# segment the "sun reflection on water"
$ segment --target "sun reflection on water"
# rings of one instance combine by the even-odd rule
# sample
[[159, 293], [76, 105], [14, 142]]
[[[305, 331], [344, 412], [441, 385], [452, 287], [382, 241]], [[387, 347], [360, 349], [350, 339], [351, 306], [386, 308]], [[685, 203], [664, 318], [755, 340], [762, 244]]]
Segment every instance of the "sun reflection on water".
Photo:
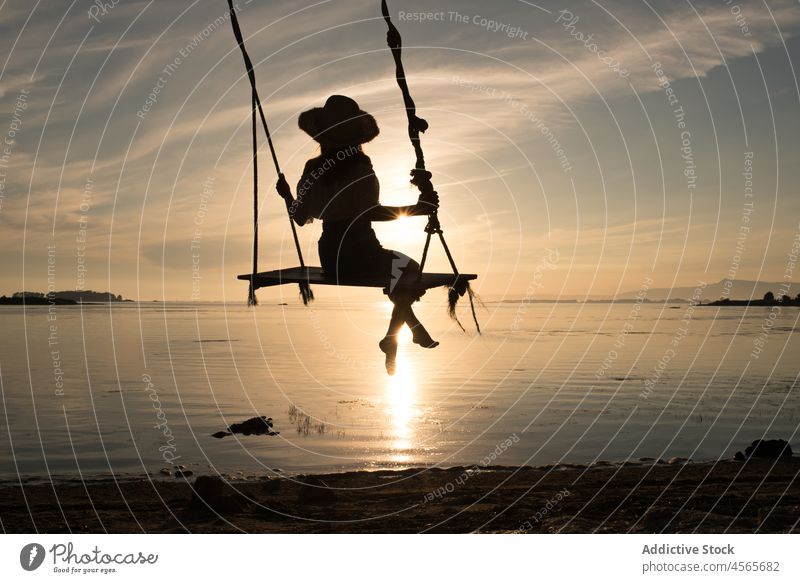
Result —
[[399, 348], [395, 375], [388, 378], [386, 388], [387, 411], [391, 422], [392, 449], [394, 453], [391, 457], [392, 461], [401, 462], [409, 461], [411, 457], [409, 453], [414, 444], [414, 435], [413, 422], [417, 418], [419, 411], [416, 405], [417, 381], [415, 368], [412, 360], [406, 352], [411, 339], [411, 332], [405, 326], [401, 331], [399, 337]]

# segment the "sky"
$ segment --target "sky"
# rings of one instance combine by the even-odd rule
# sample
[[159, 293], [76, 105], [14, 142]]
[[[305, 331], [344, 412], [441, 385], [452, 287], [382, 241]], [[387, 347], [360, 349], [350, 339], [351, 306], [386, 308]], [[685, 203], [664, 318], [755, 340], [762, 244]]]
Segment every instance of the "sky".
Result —
[[[431, 124], [422, 142], [441, 199], [440, 220], [460, 270], [480, 274], [475, 288], [485, 297], [609, 296], [643, 287], [687, 287], [724, 278], [779, 281], [796, 277], [789, 257], [800, 233], [800, 93], [795, 65], [800, 61], [800, 7], [796, 1], [636, 1], [498, 2], [394, 0], [389, 11], [403, 37], [405, 67], [420, 114]], [[20, 290], [105, 289], [132, 299], [239, 301], [246, 297], [246, 285], [235, 277], [250, 270], [252, 237], [252, 181], [249, 86], [223, 0], [90, 2], [6, 0], [0, 6], [0, 295]], [[377, 119], [382, 133], [365, 148], [377, 170], [383, 204], [411, 204], [417, 199], [407, 180], [415, 159], [406, 134], [404, 111], [378, 1], [240, 1], [235, 2], [283, 172], [294, 185], [306, 160], [318, 153], [315, 143], [297, 128], [297, 115], [336, 93], [351, 96]], [[286, 212], [273, 187], [276, 176], [261, 134], [260, 270], [297, 265]], [[424, 218], [406, 218], [375, 226], [383, 245], [419, 258], [424, 241]], [[298, 231], [308, 264], [317, 264], [318, 221]], [[445, 255], [435, 246], [428, 264], [431, 270], [448, 271]], [[295, 287], [259, 292], [267, 298], [296, 296]]]

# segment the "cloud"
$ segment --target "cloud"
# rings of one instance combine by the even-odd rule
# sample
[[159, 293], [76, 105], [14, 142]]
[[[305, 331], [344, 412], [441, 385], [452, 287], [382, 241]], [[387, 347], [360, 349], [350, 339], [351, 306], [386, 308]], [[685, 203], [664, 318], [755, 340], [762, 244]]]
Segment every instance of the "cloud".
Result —
[[[663, 233], [664, 253], [680, 251], [685, 217], [676, 210], [662, 223], [637, 220], [624, 202], [629, 192], [614, 190], [612, 204], [600, 206], [600, 175], [610, 185], [627, 184], [630, 170], [603, 163], [612, 148], [593, 157], [615, 130], [612, 119], [597, 120], [605, 101], [624, 128], [630, 149], [643, 150], [641, 119], [625, 105], [635, 91], [643, 94], [661, 92], [651, 65], [657, 60], [671, 81], [698, 79], [704, 84], [726, 64], [733, 68], [781, 48], [784, 39], [798, 35], [800, 10], [790, 1], [738, 1], [739, 14], [723, 1], [677, 3], [669, 0], [541, 2], [550, 15], [520, 2], [488, 3], [472, 0], [441, 7], [467, 16], [467, 22], [400, 22], [397, 3], [392, 3], [394, 18], [403, 35], [406, 70], [420, 113], [432, 126], [422, 139], [443, 198], [443, 212], [454, 247], [475, 265], [490, 255], [501, 265], [509, 257], [532, 257], [532, 251], [554, 240], [565, 246], [578, 242], [584, 265], [604, 243], [608, 262], [624, 261], [635, 228], [638, 255], [646, 255]], [[5, 184], [0, 242], [11, 255], [50, 239], [54, 220], [57, 240], [66, 253], [73, 241], [84, 184], [93, 177], [91, 254], [107, 259], [111, 225], [115, 266], [124, 271], [141, 259], [154, 269], [164, 239], [168, 243], [167, 269], [188, 265], [183, 242], [189, 239], [203, 179], [215, 177], [213, 209], [204, 226], [207, 255], [233, 274], [247, 269], [251, 205], [249, 85], [227, 22], [196, 44], [170, 77], [144, 119], [137, 115], [168, 64], [225, 10], [224, 2], [206, 0], [190, 3], [122, 2], [96, 24], [87, 19], [88, 0], [68, 12], [41, 4], [28, 20], [32, 4], [18, 0], [4, 3], [0, 42], [9, 58], [0, 78], [0, 102], [7, 110], [21, 86], [31, 88], [31, 100]], [[242, 23], [282, 166], [292, 182], [316, 145], [295, 126], [298, 113], [335, 93], [351, 94], [379, 119], [382, 135], [367, 148], [378, 170], [386, 203], [406, 204], [417, 195], [406, 184], [413, 157], [406, 133], [405, 114], [376, 2], [364, 0], [300, 5], [292, 1], [240, 2]], [[274, 174], [264, 143], [261, 172], [263, 244], [272, 251], [289, 236], [280, 202], [271, 191]], [[473, 23], [476, 16], [519, 25], [529, 34], [516, 40]], [[771, 86], [764, 96], [744, 84], [736, 84], [743, 100], [769, 106], [762, 99], [794, 90]], [[388, 244], [417, 249], [406, 229], [380, 226]], [[548, 134], [567, 150], [576, 170], [570, 176], [560, 167]], [[730, 89], [709, 98], [717, 116], [731, 98]], [[774, 56], [770, 65], [776, 78], [791, 79], [789, 67]], [[768, 107], [761, 107], [747, 123], [756, 129], [767, 126]], [[644, 157], [633, 173], [646, 175], [663, 161]], [[236, 241], [223, 266], [221, 248], [227, 232]], [[402, 10], [431, 10], [429, 2], [407, 0]], [[630, 73], [624, 77], [602, 60], [599, 50]], [[561, 9], [579, 18], [568, 27], [557, 21]], [[313, 250], [314, 228], [301, 231], [303, 243]], [[706, 105], [688, 91], [681, 99], [702, 109]], [[655, 211], [642, 200], [644, 216], [658, 216], [661, 199]], [[789, 158], [799, 147], [790, 142], [780, 152]], [[581, 228], [574, 227], [574, 213], [582, 209]], [[143, 220], [146, 224], [144, 244], [137, 242]], [[665, 174], [675, 174], [676, 167], [665, 162]], [[160, 287], [160, 275], [146, 280]], [[716, 220], [703, 215], [698, 224]], [[5, 282], [17, 276], [9, 270]]]

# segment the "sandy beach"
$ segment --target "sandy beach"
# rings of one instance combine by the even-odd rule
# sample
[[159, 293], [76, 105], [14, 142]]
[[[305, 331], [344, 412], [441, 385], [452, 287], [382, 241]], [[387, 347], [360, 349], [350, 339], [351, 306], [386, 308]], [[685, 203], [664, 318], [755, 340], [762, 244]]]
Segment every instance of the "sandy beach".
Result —
[[222, 481], [215, 478], [193, 476], [186, 481], [142, 478], [79, 480], [0, 484], [0, 516], [5, 533], [107, 532], [112, 533], [206, 533], [229, 532], [274, 533], [597, 533], [724, 533], [797, 533], [800, 513], [800, 457], [777, 460], [723, 461], [712, 463], [646, 461], [624, 464], [599, 463], [589, 466], [512, 467], [416, 469]]

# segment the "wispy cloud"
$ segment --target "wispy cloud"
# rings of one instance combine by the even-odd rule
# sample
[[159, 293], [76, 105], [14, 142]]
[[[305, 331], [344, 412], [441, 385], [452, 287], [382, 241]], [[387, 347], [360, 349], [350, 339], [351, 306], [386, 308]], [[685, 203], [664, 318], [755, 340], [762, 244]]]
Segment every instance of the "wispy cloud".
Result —
[[[789, 58], [796, 58], [800, 13], [793, 1], [738, 1], [736, 14], [726, 2], [617, 1], [542, 2], [549, 14], [520, 2], [460, 2], [434, 7], [420, 0], [402, 2], [404, 12], [444, 10], [443, 20], [420, 23], [399, 18], [400, 3], [392, 2], [393, 16], [404, 37], [404, 56], [412, 92], [432, 129], [422, 138], [443, 199], [443, 215], [457, 250], [468, 261], [505, 276], [519, 260], [532, 262], [541, 246], [557, 243], [575, 254], [575, 265], [622, 264], [630, 254], [647, 267], [658, 244], [664, 257], [682, 251], [687, 209], [671, 118], [651, 65], [657, 61], [691, 111], [714, 111], [714, 128], [695, 115], [694, 137], [701, 158], [722, 141], [721, 152], [735, 140], [721, 136], [741, 115], [730, 106], [741, 102], [763, 165], [774, 164], [769, 96], [790, 102], [795, 86], [783, 42], [789, 42]], [[144, 289], [161, 289], [159, 268], [180, 272], [192, 269], [186, 254], [205, 179], [214, 178], [214, 196], [202, 228], [207, 262], [227, 278], [247, 269], [251, 204], [249, 90], [241, 59], [226, 21], [218, 22], [226, 3], [212, 0], [184, 3], [122, 2], [95, 23], [88, 18], [89, 0], [56, 8], [17, 0], [3, 3], [0, 42], [9, 61], [0, 74], [0, 134], [8, 132], [14, 99], [23, 87], [31, 94], [15, 138], [0, 206], [3, 288], [18, 288], [23, 243], [38, 262], [37, 248], [52, 238], [70, 259], [87, 181], [92, 181], [89, 248], [96, 281], [106, 282], [109, 248], [118, 270], [146, 263]], [[394, 78], [394, 65], [385, 45], [385, 28], [373, 1], [239, 3], [241, 19], [284, 170], [293, 180], [316, 146], [295, 126], [298, 113], [335, 93], [353, 94], [381, 123], [382, 135], [369, 146], [388, 203], [411, 202], [415, 196], [406, 183], [413, 158], [407, 139], [403, 106]], [[717, 160], [709, 158], [702, 167], [704, 183], [692, 203], [692, 241], [723, 223], [717, 242], [703, 242], [723, 270], [737, 212], [716, 216], [720, 191], [738, 192], [738, 171], [712, 182]], [[275, 178], [266, 155], [261, 166], [263, 245], [269, 258], [289, 236], [282, 207], [270, 188]], [[409, 224], [379, 227], [386, 243], [416, 252], [421, 242]], [[773, 233], [785, 233], [796, 205], [781, 190]], [[512, 38], [481, 23], [482, 18], [522, 28], [526, 38]], [[796, 134], [781, 137], [780, 160], [797, 158]], [[783, 163], [776, 189], [792, 184], [797, 172]], [[753, 55], [763, 59], [769, 87], [763, 87]], [[573, 170], [565, 172], [557, 160], [556, 150], [565, 150]], [[311, 251], [317, 226], [300, 233]], [[721, 89], [713, 77], [727, 78], [726, 64], [735, 82]], [[627, 70], [622, 77], [598, 52]], [[761, 173], [762, 191], [768, 192], [773, 182]], [[663, 166], [667, 192], [659, 199]], [[636, 162], [627, 169], [628, 152]]]

